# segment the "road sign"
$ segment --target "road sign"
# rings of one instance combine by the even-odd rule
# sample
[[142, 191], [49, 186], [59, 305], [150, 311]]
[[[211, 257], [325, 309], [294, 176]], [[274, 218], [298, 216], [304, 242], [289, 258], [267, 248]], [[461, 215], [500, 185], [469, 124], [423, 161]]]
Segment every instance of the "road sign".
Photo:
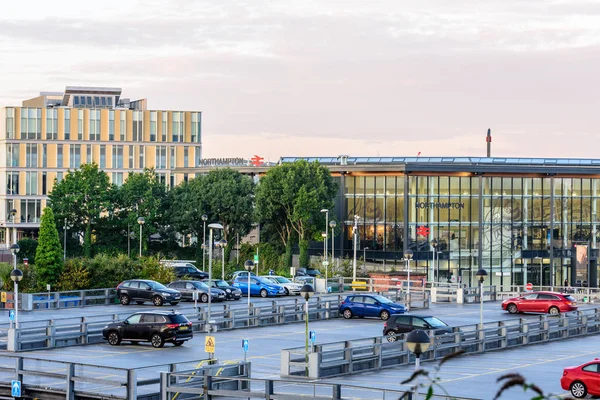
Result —
[[247, 353], [249, 346], [249, 340], [245, 339], [243, 339], [242, 342], [242, 347], [245, 353], [246, 351]]
[[259, 261], [259, 256], [260, 255], [256, 254], [254, 256], [254, 263], [258, 263]]
[[533, 287], [532, 283], [527, 283], [526, 286], [526, 290], [530, 291], [534, 288]]
[[310, 341], [314, 344], [316, 341], [316, 331], [310, 331], [309, 334]]
[[16, 380], [12, 380], [11, 383], [11, 393], [12, 397], [21, 397], [21, 381]]
[[205, 352], [210, 353], [214, 353], [215, 351], [215, 346], [216, 342], [215, 337], [211, 336], [206, 336], [205, 339]]
[[9, 317], [10, 321], [14, 321], [15, 319], [15, 313], [14, 309], [11, 309], [9, 312]]
[[323, 261], [322, 262], [323, 267], [324, 266], [328, 266], [329, 265], [329, 261], [325, 261], [327, 260]]

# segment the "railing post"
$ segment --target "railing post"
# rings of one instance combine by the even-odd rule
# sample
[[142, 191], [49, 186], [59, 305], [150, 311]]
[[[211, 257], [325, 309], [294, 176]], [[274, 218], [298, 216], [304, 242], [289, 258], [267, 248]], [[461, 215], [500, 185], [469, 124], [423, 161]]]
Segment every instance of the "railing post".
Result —
[[204, 400], [208, 400], [212, 399], [212, 395], [209, 394], [209, 391], [212, 391], [212, 384], [213, 386], [212, 376], [207, 374], [205, 369], [204, 378]]
[[582, 312], [581, 319], [581, 323], [582, 327], [581, 328], [581, 334], [586, 335], [588, 334], [588, 316], [586, 315]]
[[348, 362], [347, 364], [348, 366], [348, 373], [352, 373], [353, 371], [352, 347], [352, 342], [350, 341], [345, 341], [344, 350], [344, 360]]
[[477, 334], [479, 343], [478, 344], [478, 352], [484, 352], [485, 350], [485, 331], [482, 325], [481, 324], [477, 324]]
[[527, 322], [522, 318], [520, 318], [520, 331], [522, 335], [521, 339], [521, 344], [526, 346], [529, 342], [529, 326]]
[[540, 331], [541, 341], [547, 341], [549, 337], [549, 324], [546, 315], [542, 315], [541, 317], [540, 315]]
[[23, 373], [22, 375], [23, 367], [23, 359], [22, 357], [19, 357], [15, 358], [15, 379], [19, 381], [23, 382]]
[[75, 383], [73, 379], [75, 374], [75, 365], [71, 363], [69, 363], [66, 367], [66, 399], [69, 400], [74, 400], [75, 398], [75, 392], [74, 394], [75, 387]]
[[339, 384], [333, 384], [332, 387], [332, 400], [340, 400], [342, 399], [341, 394], [341, 385]]
[[104, 289], [104, 295], [105, 299], [104, 303], [105, 305], [109, 305], [110, 303], [110, 289], [106, 288], [108, 289]]
[[256, 326], [260, 326], [260, 321], [261, 309], [258, 307], [253, 307], [253, 316], [254, 314], [253, 322], [254, 320], [253, 325]]
[[273, 394], [273, 381], [268, 379], [266, 380], [265, 381], [265, 399], [270, 399]]
[[163, 399], [167, 399], [168, 376], [168, 372], [161, 372], [160, 375], [160, 398]]
[[382, 369], [382, 337], [376, 337], [374, 343], [373, 349], [374, 353], [377, 357], [377, 365], [378, 369]]
[[285, 307], [284, 305], [280, 305], [279, 307], [278, 305], [278, 322], [281, 324], [285, 323]]
[[330, 301], [326, 301], [325, 304], [325, 312], [324, 319], [328, 320], [331, 319], [330, 311], [331, 309], [331, 303]]
[[[561, 313], [559, 317], [559, 321], [560, 335], [561, 338], [567, 338], [568, 336], [568, 320], [565, 315], [564, 313]], [[595, 310], [598, 311], [598, 309]]]
[[52, 320], [48, 320], [46, 330], [46, 334], [47, 338], [46, 341], [46, 347], [49, 348], [54, 348], [55, 346], [55, 330], [54, 321]]
[[85, 298], [86, 298], [85, 294], [85, 290], [81, 290], [80, 293], [80, 307], [84, 307], [85, 305]]
[[126, 399], [129, 400], [137, 400], [137, 377], [136, 370], [134, 369], [128, 369], [127, 372], [127, 395]]
[[508, 342], [507, 329], [504, 321], [499, 321], [498, 324], [498, 333], [501, 338], [500, 345], [501, 348], [505, 348], [508, 347]]
[[81, 337], [81, 344], [88, 344], [88, 332], [87, 319], [84, 315], [84, 317], [81, 317], [80, 327]]
[[321, 298], [319, 295], [317, 298], [315, 309], [316, 307], [316, 311], [314, 316], [313, 317], [314, 320], [318, 320], [322, 318], [320, 318], [321, 300]]

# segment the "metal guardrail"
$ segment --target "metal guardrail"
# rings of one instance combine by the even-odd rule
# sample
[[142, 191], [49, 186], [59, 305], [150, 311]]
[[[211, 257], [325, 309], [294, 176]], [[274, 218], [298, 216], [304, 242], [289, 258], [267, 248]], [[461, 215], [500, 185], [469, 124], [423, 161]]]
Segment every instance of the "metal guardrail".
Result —
[[183, 370], [192, 382], [196, 376], [225, 376], [242, 377], [249, 376], [249, 363], [243, 362], [219, 365], [217, 360], [204, 359], [157, 365], [151, 367], [127, 368], [112, 367], [78, 363], [72, 363], [35, 358], [30, 358], [0, 354], [0, 396], [11, 396], [11, 380], [22, 381], [22, 393], [28, 398], [59, 399], [84, 398], [88, 399], [145, 400], [157, 399], [160, 392], [160, 373], [178, 373]]
[[[575, 287], [569, 286], [533, 286], [532, 291], [553, 291], [568, 294], [575, 298], [578, 302], [587, 303], [593, 303], [600, 302], [600, 288]], [[498, 294], [499, 299], [502, 300], [513, 297], [518, 297], [528, 293], [525, 286], [505, 286]]]
[[[495, 322], [462, 326], [453, 328], [453, 333], [435, 336], [433, 331], [429, 332], [431, 339], [429, 350], [420, 356], [422, 361], [438, 360], [461, 349], [468, 353], [478, 353], [515, 347], [600, 333], [600, 308], [566, 313], [553, 318], [542, 314], [537, 321], [521, 319]], [[319, 379], [404, 365], [414, 362], [414, 355], [404, 347], [404, 335], [399, 335], [396, 342], [388, 342], [384, 336], [314, 345], [309, 353], [307, 362], [304, 348], [283, 349], [281, 353], [281, 366], [280, 373], [282, 377], [307, 377], [311, 379]]]
[[[105, 305], [117, 303], [116, 298], [116, 289], [112, 288], [104, 288], [100, 289], [96, 289], [72, 291], [56, 292], [24, 293], [19, 293], [19, 310], [28, 311], [44, 309], [53, 309], [74, 308]], [[14, 297], [13, 292], [6, 292], [6, 302], [0, 304], [0, 308], [14, 308]]]

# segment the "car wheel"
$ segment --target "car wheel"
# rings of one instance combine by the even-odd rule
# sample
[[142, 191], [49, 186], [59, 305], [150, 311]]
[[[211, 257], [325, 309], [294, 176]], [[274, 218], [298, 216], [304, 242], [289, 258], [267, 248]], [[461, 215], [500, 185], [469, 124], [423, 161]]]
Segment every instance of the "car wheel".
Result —
[[208, 295], [206, 294], [202, 294], [201, 297], [201, 302], [203, 303], [207, 303], [208, 301]]
[[128, 295], [126, 294], [122, 294], [120, 297], [120, 303], [123, 305], [129, 305], [130, 303], [130, 299]]
[[349, 309], [345, 309], [343, 312], [343, 317], [346, 319], [351, 319], [353, 316], [353, 314], [351, 310]]
[[162, 348], [164, 345], [164, 340], [160, 334], [156, 333], [154, 333], [151, 337], [151, 343], [154, 348]]
[[388, 342], [393, 342], [397, 341], [397, 336], [395, 332], [391, 330], [386, 334], [386, 338]]
[[116, 331], [110, 331], [108, 335], [108, 343], [113, 346], [119, 345], [121, 341], [121, 339], [119, 335]]
[[559, 315], [560, 313], [560, 311], [558, 307], [552, 306], [554, 307], [550, 307], [549, 312], [549, 314], [554, 315]]
[[260, 294], [260, 295], [262, 298], [266, 298], [268, 295], [268, 293], [266, 289], [261, 289]]
[[145, 302], [143, 301], [136, 301], [136, 304], [141, 305]]
[[516, 305], [514, 304], [509, 304], [507, 307], [507, 311], [511, 314], [516, 314], [518, 311], [518, 309]]
[[161, 306], [163, 305], [163, 301], [162, 297], [161, 297], [157, 295], [152, 298], [153, 304], [156, 306]]
[[572, 395], [576, 398], [583, 398], [587, 396], [587, 388], [585, 384], [579, 381], [578, 381], [571, 383], [570, 391]]
[[169, 303], [174, 306], [178, 304], [180, 302], [178, 301], [174, 301]]
[[183, 346], [181, 345], [185, 342], [181, 341], [175, 341], [174, 344], [176, 347]]
[[381, 310], [380, 316], [381, 320], [386, 321], [389, 319], [390, 315], [388, 311], [384, 310], [382, 312]]
[[284, 288], [285, 292], [285, 295], [288, 296], [290, 295], [290, 293], [288, 289], [289, 288]]

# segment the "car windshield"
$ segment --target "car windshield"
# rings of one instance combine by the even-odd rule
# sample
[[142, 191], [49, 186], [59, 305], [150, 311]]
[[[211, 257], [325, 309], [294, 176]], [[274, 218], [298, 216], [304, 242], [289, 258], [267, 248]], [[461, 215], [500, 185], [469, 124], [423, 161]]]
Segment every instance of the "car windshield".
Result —
[[318, 270], [314, 269], [311, 269], [307, 270], [307, 272], [309, 275], [321, 275], [321, 272]]
[[273, 279], [279, 283], [290, 283], [292, 282], [288, 279], [284, 277], [274, 277], [276, 278], [271, 278]]
[[272, 285], [274, 282], [272, 280], [260, 277], [256, 277], [253, 279], [255, 279], [260, 283], [268, 285]]
[[218, 287], [225, 287], [225, 288], [229, 286], [229, 285], [226, 281], [222, 280], [216, 280], [218, 281], [213, 281], [213, 286]]
[[194, 282], [193, 284], [196, 288], [205, 290], [209, 288], [208, 287], [205, 283], [199, 282]]
[[423, 318], [425, 322], [427, 322], [432, 328], [447, 327], [448, 325], [442, 321], [435, 317], [425, 317], [427, 318]]
[[167, 287], [157, 282], [148, 282], [148, 283], [152, 289], [159, 290], [163, 290], [167, 289]]
[[567, 301], [576, 302], [576, 299], [573, 297], [569, 295], [565, 296], [565, 298]]
[[393, 301], [389, 300], [389, 299], [382, 296], [380, 296], [376, 295], [378, 296], [374, 296], [372, 297], [380, 303], [383, 304], [389, 304], [394, 303]]

